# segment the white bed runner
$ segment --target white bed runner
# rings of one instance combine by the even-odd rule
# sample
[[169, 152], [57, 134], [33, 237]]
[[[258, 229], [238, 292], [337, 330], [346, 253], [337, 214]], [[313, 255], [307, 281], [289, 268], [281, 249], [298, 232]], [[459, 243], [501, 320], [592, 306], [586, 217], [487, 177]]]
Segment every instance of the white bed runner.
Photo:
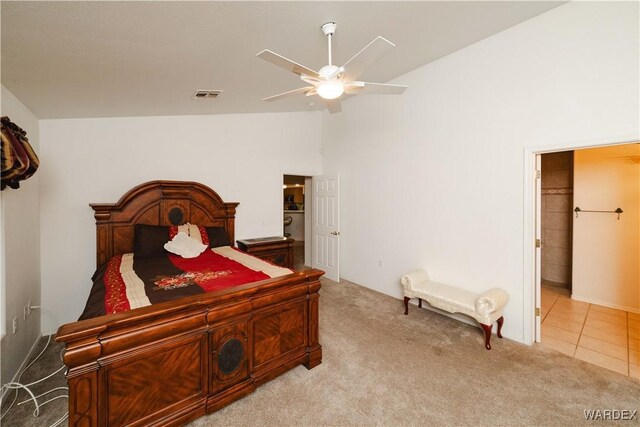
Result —
[[245, 253], [228, 246], [224, 246], [222, 247], [212, 248], [212, 251], [219, 255], [223, 256], [239, 263], [255, 271], [260, 271], [273, 278], [293, 273], [290, 269], [278, 266]]

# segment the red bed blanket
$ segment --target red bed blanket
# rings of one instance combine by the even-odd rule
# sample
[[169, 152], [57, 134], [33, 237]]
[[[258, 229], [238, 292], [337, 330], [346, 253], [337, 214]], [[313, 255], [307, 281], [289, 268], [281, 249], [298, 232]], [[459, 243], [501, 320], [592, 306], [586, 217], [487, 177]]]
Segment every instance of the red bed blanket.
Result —
[[170, 253], [147, 257], [138, 257], [131, 254], [117, 255], [96, 272], [93, 279], [94, 283], [85, 309], [79, 320], [126, 311], [195, 294], [214, 291], [292, 273], [290, 269], [277, 266], [242, 252], [234, 248], [226, 246], [207, 250], [197, 257], [188, 259]]

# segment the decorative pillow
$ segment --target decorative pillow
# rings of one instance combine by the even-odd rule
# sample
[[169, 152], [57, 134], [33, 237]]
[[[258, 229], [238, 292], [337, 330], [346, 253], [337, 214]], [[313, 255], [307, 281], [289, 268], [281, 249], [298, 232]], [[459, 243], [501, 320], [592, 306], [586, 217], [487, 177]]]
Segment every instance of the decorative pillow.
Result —
[[175, 237], [164, 245], [164, 248], [168, 251], [178, 255], [184, 258], [194, 258], [198, 256], [208, 248], [208, 245], [202, 243], [190, 237], [185, 232], [178, 232]]
[[227, 232], [223, 227], [205, 227], [209, 242], [209, 246], [213, 248], [217, 247], [226, 246], [232, 246]]
[[171, 239], [179, 232], [183, 232], [193, 239], [197, 241], [206, 245], [210, 244], [209, 243], [209, 239], [205, 227], [201, 227], [190, 223], [187, 223], [180, 226], [174, 226], [170, 227], [170, 231], [169, 238]]
[[166, 226], [160, 226], [141, 224], [136, 224], [134, 228], [134, 254], [137, 256], [148, 256], [166, 253], [164, 245], [170, 237], [169, 231], [170, 227]]
[[184, 232], [190, 237], [212, 247], [231, 246], [232, 244], [224, 227], [200, 227], [190, 224], [186, 224], [179, 226], [161, 226], [142, 224], [136, 224], [134, 228], [134, 254], [139, 257], [156, 255], [166, 253], [164, 246], [167, 241], [173, 238], [180, 232]]

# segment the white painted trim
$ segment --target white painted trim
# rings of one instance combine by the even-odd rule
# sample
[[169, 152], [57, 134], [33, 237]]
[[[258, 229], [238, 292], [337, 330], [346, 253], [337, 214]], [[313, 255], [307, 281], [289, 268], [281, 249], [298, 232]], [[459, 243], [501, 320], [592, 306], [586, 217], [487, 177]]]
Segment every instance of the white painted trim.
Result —
[[542, 231], [542, 212], [541, 208], [542, 202], [542, 155], [536, 153], [535, 158], [535, 180], [534, 207], [535, 211], [534, 218], [535, 235], [534, 262], [534, 306], [537, 314], [534, 319], [533, 342], [541, 342], [541, 328], [542, 320], [541, 311], [542, 307], [541, 286], [542, 260], [542, 247], [536, 243], [543, 240]]
[[603, 138], [595, 138], [590, 140], [561, 142], [556, 143], [544, 146], [525, 147], [525, 151], [535, 154], [544, 154], [581, 149], [602, 147], [628, 144], [638, 142], [640, 139], [640, 134], [635, 134], [633, 135], [627, 134], [615, 137]]
[[[43, 335], [39, 334], [25, 358], [13, 376], [10, 382], [15, 382], [23, 369], [30, 359], [33, 354], [36, 347]], [[5, 389], [5, 392], [0, 395], [0, 400], [4, 401], [4, 397], [7, 392], [12, 389]]]
[[305, 183], [304, 206], [305, 210], [304, 217], [305, 236], [304, 249], [304, 265], [310, 267], [312, 264], [312, 252], [313, 248], [312, 241], [312, 233], [311, 233], [313, 218], [313, 206], [312, 202], [313, 198], [312, 189], [312, 180], [311, 176], [305, 176]]
[[524, 176], [523, 183], [524, 187], [523, 208], [524, 231], [523, 250], [523, 342], [528, 345], [533, 345], [535, 334], [535, 239], [535, 183], [534, 179], [535, 169], [535, 155], [580, 149], [619, 145], [634, 143], [640, 140], [640, 135], [626, 135], [615, 137], [603, 138], [597, 138], [590, 140], [559, 143], [541, 147], [524, 147]]
[[571, 295], [571, 299], [592, 304], [594, 304], [614, 309], [635, 313], [640, 314], [640, 309], [632, 307], [621, 306], [619, 305], [613, 304], [609, 302], [599, 300], [591, 298], [583, 297], [574, 293]]
[[536, 153], [528, 149], [525, 149], [523, 163], [524, 161], [524, 201], [523, 218], [524, 222], [523, 227], [524, 232], [523, 243], [523, 305], [522, 309], [523, 315], [523, 342], [528, 345], [532, 345], [535, 337], [535, 240], [535, 218], [536, 209], [535, 202], [535, 193]]

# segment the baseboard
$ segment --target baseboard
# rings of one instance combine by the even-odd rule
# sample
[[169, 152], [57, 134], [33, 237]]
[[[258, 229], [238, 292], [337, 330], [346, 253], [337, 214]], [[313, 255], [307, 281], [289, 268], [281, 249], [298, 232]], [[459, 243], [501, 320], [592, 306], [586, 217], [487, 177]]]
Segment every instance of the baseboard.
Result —
[[[16, 382], [16, 380], [31, 358], [42, 336], [43, 335], [39, 334], [25, 358], [12, 378], [10, 382]], [[3, 401], [6, 393], [12, 390], [10, 389], [5, 389], [5, 391], [0, 394], [0, 401]]]
[[640, 309], [624, 306], [613, 304], [609, 302], [599, 300], [591, 298], [583, 297], [574, 293], [571, 295], [571, 299], [578, 301], [594, 304], [614, 309], [631, 312], [633, 313], [640, 314]]

